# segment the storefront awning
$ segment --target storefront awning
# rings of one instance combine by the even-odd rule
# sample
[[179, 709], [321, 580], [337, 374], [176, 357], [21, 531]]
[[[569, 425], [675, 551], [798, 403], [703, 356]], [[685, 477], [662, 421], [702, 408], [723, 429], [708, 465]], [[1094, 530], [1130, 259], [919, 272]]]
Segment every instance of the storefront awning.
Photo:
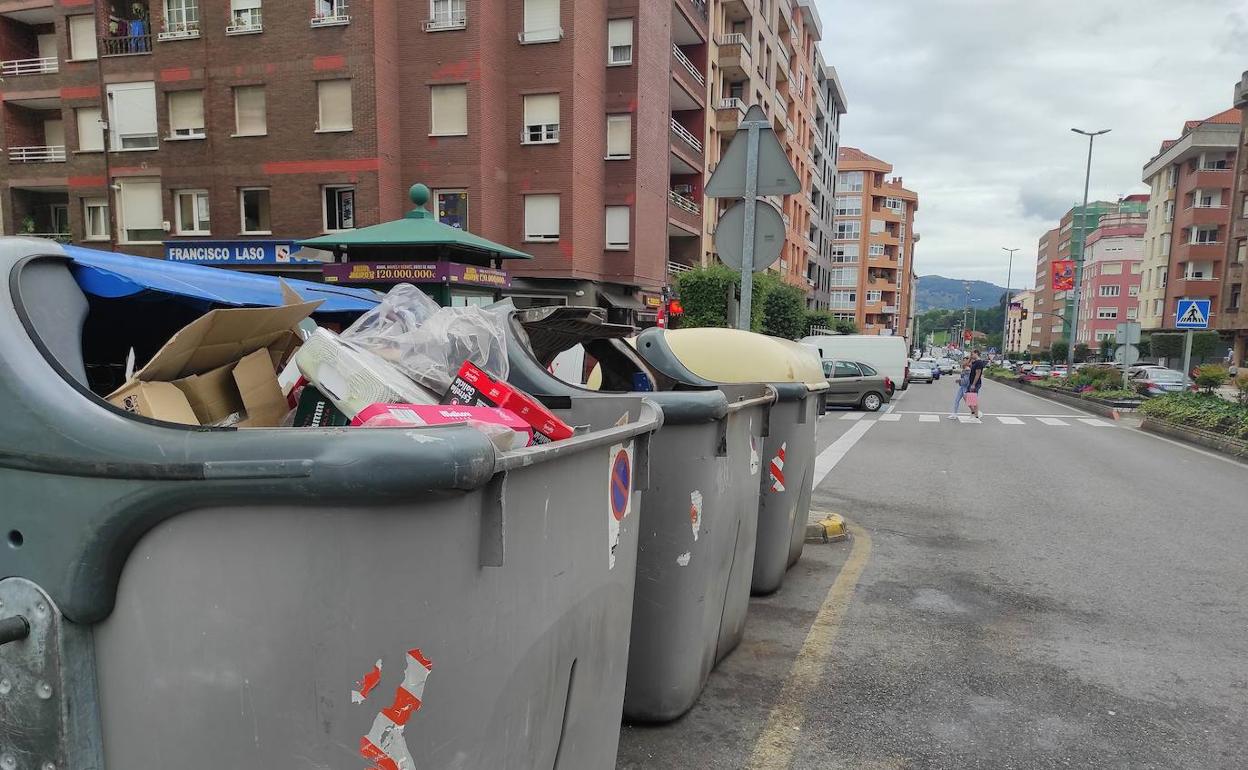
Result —
[[600, 291], [598, 295], [601, 301], [614, 308], [625, 309], [636, 311], [641, 311], [645, 309], [645, 305], [637, 297], [615, 294], [604, 291]]

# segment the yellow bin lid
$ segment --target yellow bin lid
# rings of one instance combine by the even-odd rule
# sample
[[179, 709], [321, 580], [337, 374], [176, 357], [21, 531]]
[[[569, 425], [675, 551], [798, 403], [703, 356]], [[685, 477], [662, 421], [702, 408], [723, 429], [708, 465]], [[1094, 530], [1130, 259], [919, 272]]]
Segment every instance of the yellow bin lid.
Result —
[[675, 356], [693, 373], [708, 380], [726, 383], [793, 382], [821, 388], [827, 384], [819, 356], [813, 348], [785, 339], [742, 330], [721, 328], [666, 329], [664, 337]]

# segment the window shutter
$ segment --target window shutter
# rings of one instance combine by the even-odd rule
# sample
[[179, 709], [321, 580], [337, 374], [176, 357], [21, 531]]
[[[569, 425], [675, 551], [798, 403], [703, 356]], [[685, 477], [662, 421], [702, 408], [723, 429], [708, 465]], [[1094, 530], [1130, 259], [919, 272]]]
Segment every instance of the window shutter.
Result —
[[351, 81], [346, 79], [318, 81], [317, 85], [319, 108], [319, 130], [346, 130], [352, 128], [352, 104]]
[[524, 97], [524, 118], [525, 126], [559, 124], [560, 111], [558, 94], [540, 94], [538, 95], [528, 95]]
[[263, 134], [267, 132], [266, 115], [266, 96], [263, 86], [246, 86], [235, 88], [236, 133], [240, 135], [250, 135]]
[[606, 211], [605, 226], [606, 232], [606, 248], [611, 249], [629, 248], [630, 210], [628, 206], [607, 206]]
[[558, 195], [527, 195], [525, 199], [525, 233], [527, 239], [548, 240], [558, 239], [559, 231], [559, 211], [560, 203]]
[[168, 96], [170, 119], [170, 130], [175, 133], [182, 131], [202, 133], [205, 127], [203, 104], [203, 92], [199, 90], [169, 92]]
[[120, 193], [123, 218], [123, 230], [161, 230], [163, 226], [161, 187], [159, 181], [127, 181], [122, 183]]
[[151, 82], [115, 84], [107, 87], [110, 101], [110, 124], [115, 139], [114, 149], [123, 148], [120, 137], [137, 136], [155, 136], [157, 132], [155, 93], [155, 84]]
[[83, 151], [100, 151], [104, 150], [103, 133], [103, 127], [100, 122], [101, 116], [101, 110], [97, 107], [77, 108], [76, 115], [78, 138], [78, 150]]
[[631, 156], [631, 115], [624, 114], [622, 115], [609, 115], [607, 121], [607, 156], [625, 158]]
[[557, 39], [560, 33], [559, 0], [524, 0], [524, 32], [526, 39], [532, 38], [536, 40]]
[[231, 0], [231, 7], [232, 11], [248, 10], [262, 7], [262, 0]]
[[431, 132], [435, 135], [467, 135], [467, 86], [462, 84], [455, 85], [440, 85], [431, 87], [431, 97], [432, 113]]
[[93, 60], [97, 58], [96, 33], [94, 17], [90, 15], [78, 15], [68, 17], [70, 39], [71, 57], [76, 60]]
[[613, 19], [608, 22], [609, 63], [620, 63], [631, 61], [632, 57], [633, 31], [633, 19]]

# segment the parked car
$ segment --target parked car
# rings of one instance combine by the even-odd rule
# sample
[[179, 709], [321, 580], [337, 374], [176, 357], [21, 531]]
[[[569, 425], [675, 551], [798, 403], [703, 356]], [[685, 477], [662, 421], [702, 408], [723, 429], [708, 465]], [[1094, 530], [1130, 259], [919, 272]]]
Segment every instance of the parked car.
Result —
[[1196, 389], [1192, 380], [1181, 372], [1171, 369], [1156, 367], [1149, 367], [1129, 376], [1129, 381], [1141, 395], [1149, 397]]
[[1021, 373], [1019, 379], [1021, 381], [1032, 381], [1046, 379], [1052, 376], [1053, 368], [1048, 365], [1041, 364], [1035, 365]]
[[911, 362], [909, 369], [909, 378], [911, 382], [919, 382], [932, 383], [937, 378], [934, 370], [932, 364], [924, 361]]
[[1055, 378], [1065, 378], [1069, 376], [1068, 369], [1064, 364], [1059, 366], [1054, 366], [1051, 371], [1049, 376]]
[[894, 387], [903, 389], [907, 387], [906, 371], [908, 364], [908, 348], [905, 338], [897, 336], [861, 335], [818, 335], [802, 338], [800, 342], [817, 349], [822, 360], [841, 360], [865, 363], [888, 378]]
[[932, 370], [934, 379], [939, 380], [941, 375], [941, 371], [937, 360], [933, 357], [928, 356], [918, 359], [922, 362], [928, 364]]
[[829, 383], [825, 403], [830, 406], [848, 406], [873, 412], [890, 401], [894, 388], [891, 378], [881, 373], [871, 365], [864, 362], [837, 360], [823, 360], [824, 373]]
[[946, 357], [942, 357], [936, 360], [940, 371], [944, 374], [950, 374], [954, 373], [957, 367], [957, 363], [952, 358]]

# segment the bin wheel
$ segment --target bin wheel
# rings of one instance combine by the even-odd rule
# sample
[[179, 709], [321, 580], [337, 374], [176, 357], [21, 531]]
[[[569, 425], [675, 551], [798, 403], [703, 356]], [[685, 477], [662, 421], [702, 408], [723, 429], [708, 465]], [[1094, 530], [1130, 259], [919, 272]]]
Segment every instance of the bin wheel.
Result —
[[874, 412], [879, 410], [882, 404], [882, 396], [874, 392], [865, 394], [861, 401], [861, 407], [868, 412]]

